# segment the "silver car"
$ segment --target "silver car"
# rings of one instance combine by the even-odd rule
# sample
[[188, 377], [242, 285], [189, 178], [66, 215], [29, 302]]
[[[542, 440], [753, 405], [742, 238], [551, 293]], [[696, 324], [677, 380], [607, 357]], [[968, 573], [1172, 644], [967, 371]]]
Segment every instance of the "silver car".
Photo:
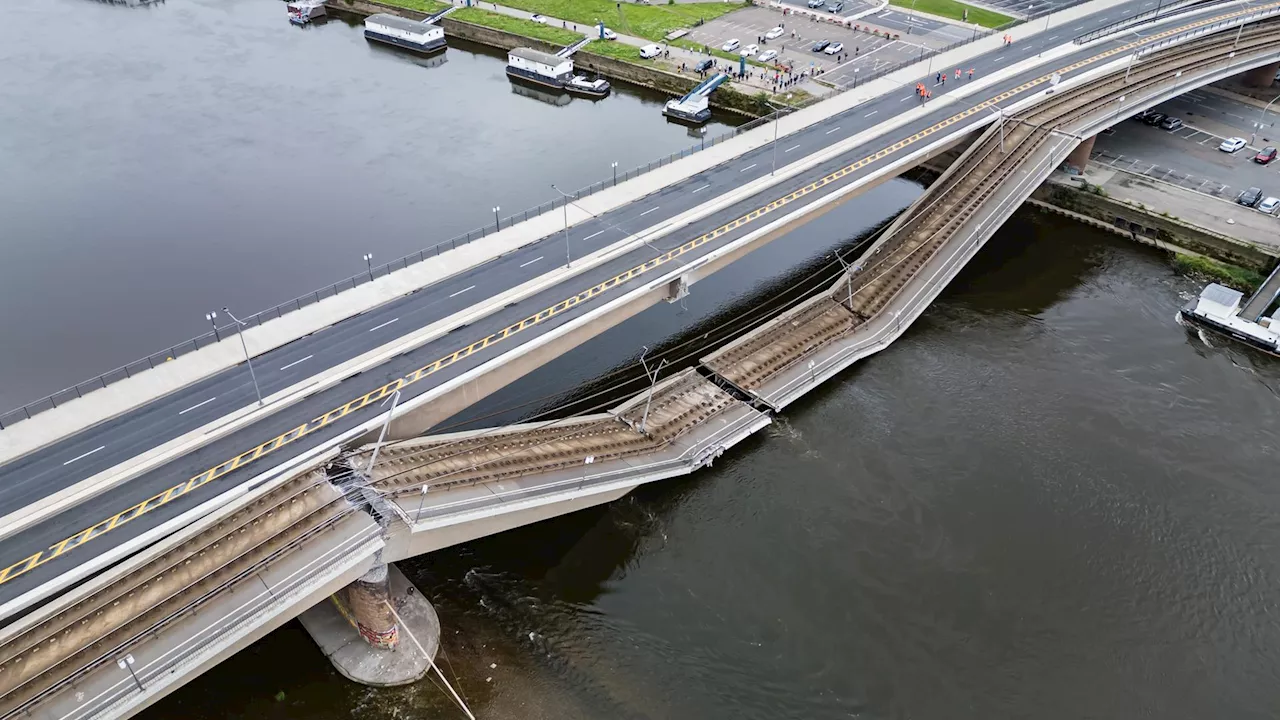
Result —
[[1278, 207], [1280, 207], [1280, 198], [1268, 196], [1259, 203], [1256, 209], [1260, 212], [1271, 214], [1275, 214]]

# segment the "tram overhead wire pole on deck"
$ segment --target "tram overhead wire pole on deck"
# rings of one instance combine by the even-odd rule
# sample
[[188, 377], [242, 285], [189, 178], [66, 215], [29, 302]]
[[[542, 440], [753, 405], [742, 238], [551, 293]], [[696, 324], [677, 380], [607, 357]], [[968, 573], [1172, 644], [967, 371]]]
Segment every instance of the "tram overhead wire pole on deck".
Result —
[[259, 406], [264, 405], [262, 394], [256, 376], [243, 334], [243, 329], [246, 323], [240, 320], [230, 312], [228, 308], [226, 306], [221, 310], [228, 315], [237, 324], [237, 332], [240, 339], [256, 394]]

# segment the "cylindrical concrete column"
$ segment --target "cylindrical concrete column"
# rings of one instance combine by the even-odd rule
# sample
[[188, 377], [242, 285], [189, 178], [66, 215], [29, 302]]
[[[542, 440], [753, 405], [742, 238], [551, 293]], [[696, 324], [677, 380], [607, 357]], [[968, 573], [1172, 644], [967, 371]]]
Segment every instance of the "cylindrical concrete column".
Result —
[[1093, 136], [1082, 141], [1071, 153], [1066, 160], [1066, 164], [1071, 168], [1082, 174], [1087, 166], [1090, 155], [1095, 142], [1096, 136]]
[[384, 649], [395, 649], [400, 641], [396, 620], [388, 605], [390, 596], [387, 565], [380, 563], [371, 568], [366, 574], [331, 597], [339, 611], [371, 646]]
[[1241, 80], [1244, 85], [1255, 88], [1263, 88], [1270, 87], [1273, 83], [1277, 72], [1280, 71], [1280, 62], [1251, 69], [1241, 74]]

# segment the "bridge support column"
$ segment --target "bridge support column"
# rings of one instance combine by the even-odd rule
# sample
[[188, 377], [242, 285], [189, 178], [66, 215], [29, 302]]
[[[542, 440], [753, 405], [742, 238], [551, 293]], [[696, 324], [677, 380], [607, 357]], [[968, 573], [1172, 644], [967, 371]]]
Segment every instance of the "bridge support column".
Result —
[[1095, 143], [1096, 135], [1084, 140], [1071, 152], [1066, 161], [1066, 165], [1080, 174], [1083, 174]]
[[1240, 75], [1242, 84], [1248, 87], [1259, 88], [1263, 88], [1270, 87], [1273, 83], [1277, 72], [1280, 71], [1280, 63], [1274, 63], [1269, 65], [1261, 66], [1245, 72]]
[[363, 576], [300, 616], [303, 625], [338, 671], [350, 680], [371, 686], [390, 686], [410, 683], [422, 678], [430, 668], [439, 644], [439, 621], [433, 607], [394, 565], [378, 564]]

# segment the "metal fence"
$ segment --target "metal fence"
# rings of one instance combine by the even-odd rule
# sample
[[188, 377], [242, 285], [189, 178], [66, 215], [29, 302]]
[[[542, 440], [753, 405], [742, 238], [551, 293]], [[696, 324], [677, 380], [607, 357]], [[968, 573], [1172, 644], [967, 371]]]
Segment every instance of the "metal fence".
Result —
[[1163, 14], [1175, 12], [1192, 6], [1212, 4], [1221, 0], [1183, 0], [1179, 2], [1159, 3], [1156, 8], [1133, 15], [1090, 32], [1073, 38], [1073, 44], [1081, 45], [1096, 39], [1107, 36], [1128, 28], [1156, 22]]
[[[246, 330], [377, 279], [439, 255], [443, 252], [485, 237], [503, 228], [560, 208], [567, 202], [575, 201], [723, 142], [769, 122], [773, 117], [765, 116], [711, 138], [702, 137], [696, 145], [592, 184], [571, 194], [569, 198], [558, 198], [500, 219], [489, 224], [303, 295], [242, 319]], [[229, 324], [144, 357], [9, 411], [0, 414], [0, 430], [76, 398], [218, 342], [226, 335], [235, 332], [235, 325]], [[866, 77], [855, 77], [853, 84], [836, 84], [837, 91], [844, 91], [990, 35], [1042, 16], [1084, 3], [1089, 0], [1074, 0], [1070, 3], [1054, 6], [991, 30], [979, 31], [971, 38], [929, 51], [922, 51], [919, 57], [882, 69]]]

